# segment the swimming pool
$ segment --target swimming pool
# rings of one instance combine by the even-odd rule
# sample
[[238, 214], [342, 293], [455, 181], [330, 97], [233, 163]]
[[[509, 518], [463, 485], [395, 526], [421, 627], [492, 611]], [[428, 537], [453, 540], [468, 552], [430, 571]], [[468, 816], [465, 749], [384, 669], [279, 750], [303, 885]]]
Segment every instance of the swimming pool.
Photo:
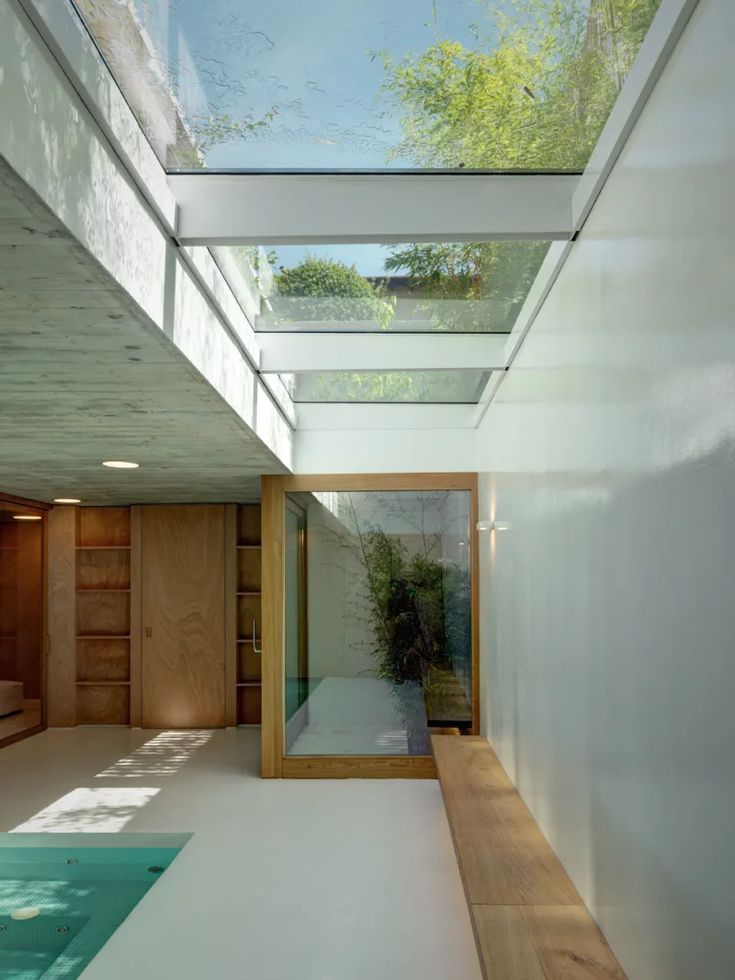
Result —
[[[146, 834], [64, 833], [30, 834], [0, 834], [0, 980], [71, 980], [76, 979], [127, 916], [165, 871], [192, 835], [186, 834]], [[28, 908], [39, 911], [34, 917], [17, 921], [12, 914]]]

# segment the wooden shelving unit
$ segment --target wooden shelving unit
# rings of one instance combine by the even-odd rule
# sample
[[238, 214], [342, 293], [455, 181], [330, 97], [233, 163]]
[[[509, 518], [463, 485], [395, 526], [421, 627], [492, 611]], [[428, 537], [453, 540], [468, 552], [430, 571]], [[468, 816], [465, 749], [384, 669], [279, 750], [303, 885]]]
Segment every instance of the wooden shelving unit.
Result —
[[77, 509], [75, 542], [76, 704], [76, 724], [131, 724], [131, 644], [136, 631], [131, 608], [133, 595], [131, 585], [132, 549], [131, 512], [129, 507], [93, 507]]
[[236, 534], [234, 579], [235, 601], [234, 606], [235, 646], [235, 721], [237, 725], [261, 724], [261, 657], [259, 652], [261, 648], [262, 588], [261, 557], [261, 509], [259, 504], [247, 505], [237, 505], [234, 523]]
[[0, 524], [0, 548], [4, 553], [0, 566], [0, 671], [7, 667], [12, 673], [0, 673], [1, 678], [13, 678], [16, 660], [16, 650], [18, 642], [17, 631], [17, 573], [18, 567], [17, 525], [12, 522]]

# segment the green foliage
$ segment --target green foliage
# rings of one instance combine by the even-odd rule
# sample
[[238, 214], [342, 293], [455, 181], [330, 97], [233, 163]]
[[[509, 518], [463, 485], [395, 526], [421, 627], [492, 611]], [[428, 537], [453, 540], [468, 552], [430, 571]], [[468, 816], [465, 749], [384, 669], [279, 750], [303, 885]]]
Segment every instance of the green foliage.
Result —
[[371, 531], [361, 536], [362, 561], [367, 574], [369, 603], [376, 642], [375, 656], [379, 659], [378, 676], [396, 685], [412, 682], [425, 683], [435, 670], [450, 670], [452, 666], [446, 626], [447, 587], [456, 588], [460, 594], [464, 586], [460, 579], [468, 579], [462, 569], [451, 569], [452, 582], [447, 582], [447, 570], [440, 562], [421, 553], [410, 556], [399, 541], [381, 531]]
[[[418, 290], [417, 309], [423, 309], [436, 330], [489, 331], [509, 331], [545, 256], [549, 244], [542, 241], [506, 241], [477, 243], [420, 243], [395, 247], [385, 264], [387, 271], [407, 273], [410, 285]], [[454, 300], [458, 302], [437, 304], [430, 302], [435, 299]], [[483, 303], [466, 301], [491, 301]]]
[[299, 302], [291, 305], [292, 319], [336, 321], [363, 320], [377, 320], [383, 330], [387, 327], [393, 315], [393, 301], [382, 284], [374, 284], [359, 274], [354, 266], [308, 255], [298, 266], [288, 269], [281, 269], [274, 277], [280, 296], [299, 298]]
[[585, 165], [656, 10], [661, 0], [536, 0], [510, 0], [511, 12], [505, 13], [484, 1], [490, 30], [477, 26], [477, 45], [470, 49], [456, 41], [441, 39], [421, 54], [410, 54], [398, 63], [384, 53], [385, 90], [401, 111], [403, 138], [391, 154], [423, 167], [460, 167], [490, 169], [581, 169]]
[[[391, 155], [421, 167], [497, 169], [581, 169], [585, 166], [661, 0], [511, 0], [503, 12], [482, 0], [489, 28], [476, 27], [477, 44], [470, 49], [455, 41], [442, 38], [421, 54], [410, 54], [398, 63], [384, 53], [385, 89], [401, 114], [403, 137]], [[437, 314], [427, 301], [426, 310], [438, 329], [509, 330], [543, 259], [547, 245], [541, 242], [458, 244], [419, 244], [395, 248], [385, 267], [389, 271], [406, 273], [424, 297], [464, 300], [494, 299], [490, 323], [486, 307], [470, 305], [468, 310], [447, 305]]]

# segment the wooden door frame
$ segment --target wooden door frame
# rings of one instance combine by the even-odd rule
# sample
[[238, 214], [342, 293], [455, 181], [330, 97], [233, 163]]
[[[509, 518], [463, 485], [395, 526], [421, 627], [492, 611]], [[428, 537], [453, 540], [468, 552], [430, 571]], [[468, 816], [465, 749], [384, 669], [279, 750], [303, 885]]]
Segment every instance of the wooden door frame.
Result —
[[286, 756], [284, 740], [285, 718], [284, 683], [285, 601], [285, 495], [291, 492], [349, 491], [403, 491], [457, 490], [470, 492], [471, 657], [472, 667], [472, 734], [479, 734], [479, 552], [476, 526], [478, 518], [478, 473], [405, 473], [401, 474], [353, 474], [262, 476], [262, 533], [263, 615], [261, 777], [266, 778], [436, 778], [436, 771], [432, 756]]
[[41, 717], [40, 723], [6, 737], [0, 737], [0, 748], [44, 731], [47, 727], [47, 662], [49, 641], [48, 634], [48, 527], [47, 514], [53, 509], [53, 505], [43, 502], [4, 493], [0, 493], [0, 503], [13, 505], [26, 512], [39, 515], [42, 519], [41, 546], [41, 587], [42, 615], [40, 665], [40, 683]]

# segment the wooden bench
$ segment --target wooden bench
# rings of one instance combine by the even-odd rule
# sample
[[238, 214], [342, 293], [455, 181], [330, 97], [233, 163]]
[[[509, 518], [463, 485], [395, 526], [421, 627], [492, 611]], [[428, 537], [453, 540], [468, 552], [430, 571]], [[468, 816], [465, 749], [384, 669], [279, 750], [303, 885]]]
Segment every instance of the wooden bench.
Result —
[[431, 742], [469, 908], [484, 977], [488, 980], [625, 980], [625, 975], [588, 910], [485, 738], [434, 735]]

